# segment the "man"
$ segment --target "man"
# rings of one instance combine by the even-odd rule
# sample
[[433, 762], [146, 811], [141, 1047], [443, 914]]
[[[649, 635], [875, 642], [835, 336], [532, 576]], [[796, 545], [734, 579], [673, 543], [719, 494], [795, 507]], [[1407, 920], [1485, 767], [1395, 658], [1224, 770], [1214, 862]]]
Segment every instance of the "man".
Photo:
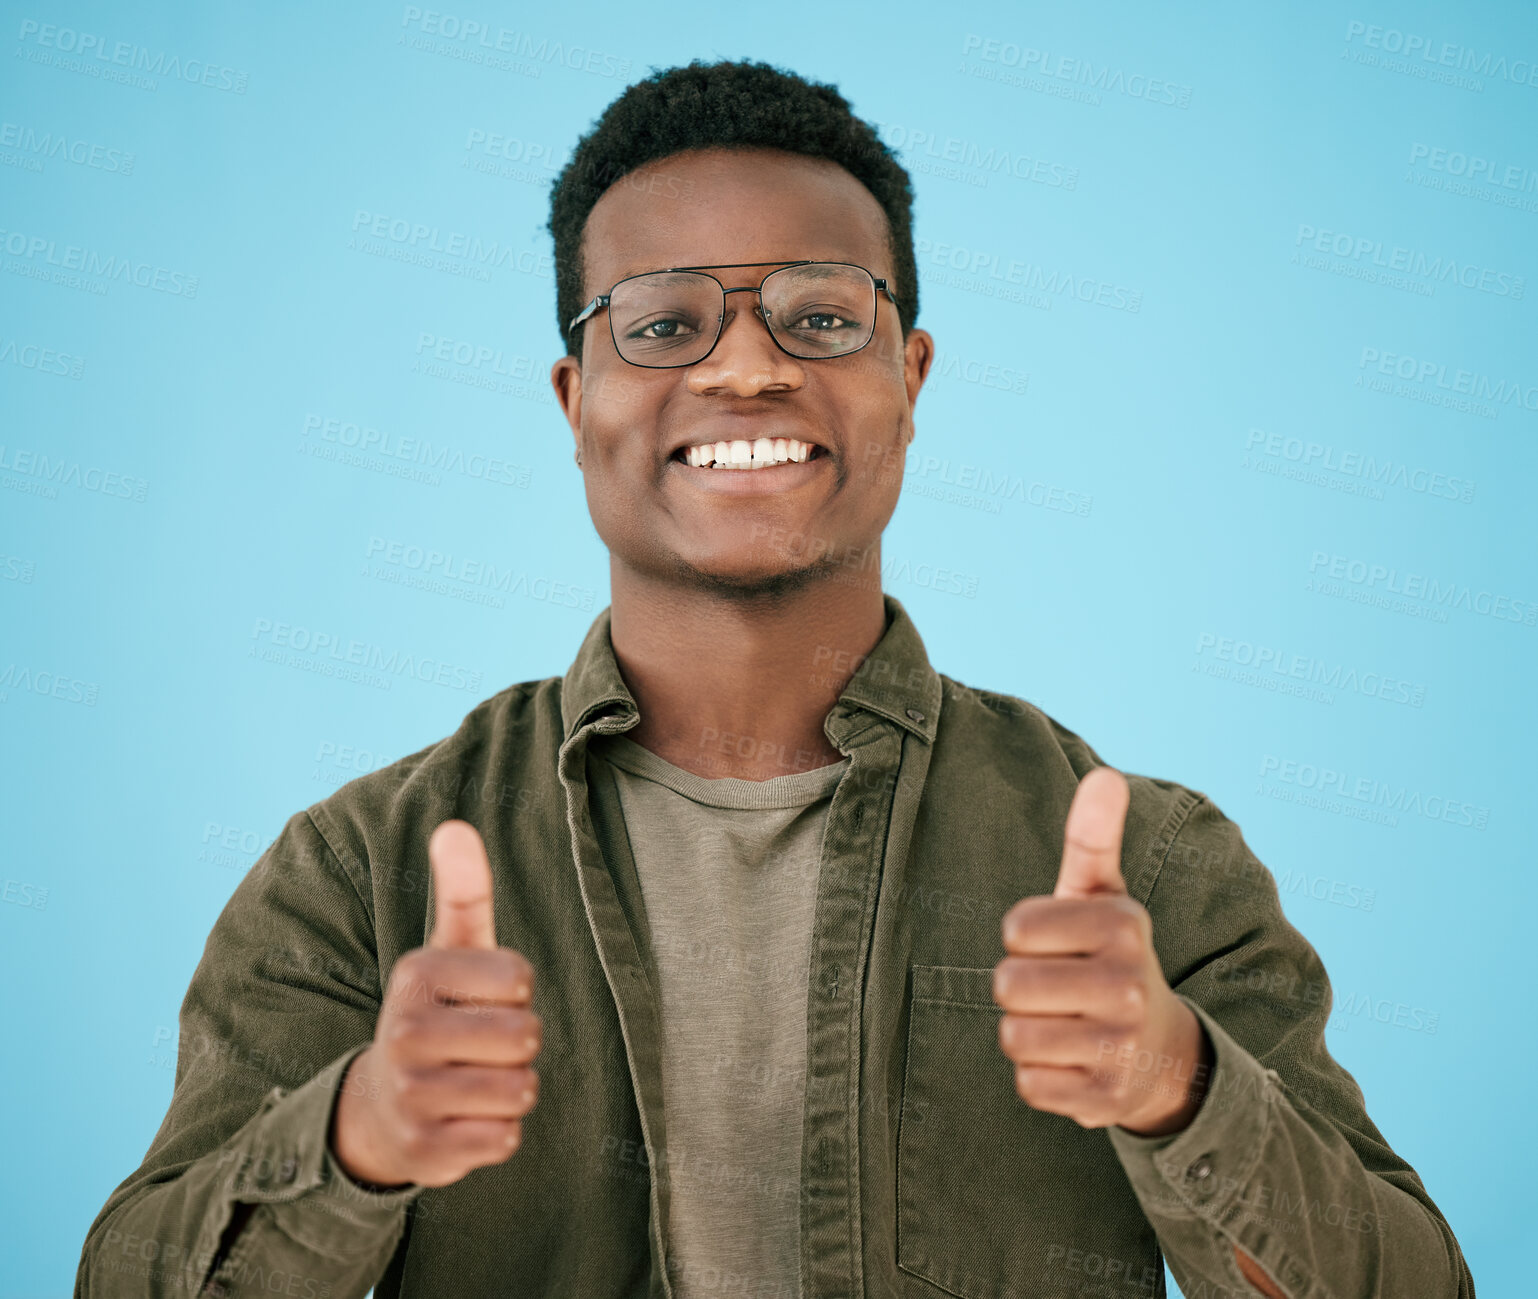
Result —
[[280, 1293], [308, 1295], [857, 1296], [1162, 1295], [1165, 1258], [1188, 1296], [1473, 1296], [1471, 1277], [1443, 1214], [1368, 1118], [1359, 1089], [1324, 1047], [1330, 988], [1316, 953], [1282, 915], [1272, 877], [1206, 796], [1173, 782], [1112, 771], [1083, 740], [1027, 703], [935, 673], [904, 607], [879, 589], [879, 538], [895, 507], [933, 340], [919, 328], [907, 175], [837, 93], [758, 63], [690, 64], [631, 86], [581, 142], [552, 195], [559, 317], [569, 352], [552, 367], [596, 528], [611, 552], [612, 596], [564, 677], [515, 684], [473, 710], [456, 733], [296, 814], [229, 900], [188, 988], [172, 1106], [143, 1163], [109, 1198], [87, 1237], [76, 1294]]

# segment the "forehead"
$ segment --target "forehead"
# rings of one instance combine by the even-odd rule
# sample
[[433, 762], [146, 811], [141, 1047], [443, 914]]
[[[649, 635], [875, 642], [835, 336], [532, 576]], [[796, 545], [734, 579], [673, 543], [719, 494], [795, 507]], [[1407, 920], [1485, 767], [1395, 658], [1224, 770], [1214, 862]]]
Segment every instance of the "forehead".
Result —
[[[756, 148], [695, 150], [658, 160], [624, 176], [606, 191], [587, 218], [582, 245], [585, 293], [601, 292], [626, 275], [669, 266], [708, 265], [807, 259], [848, 261], [863, 265], [877, 275], [890, 274], [886, 215], [873, 195], [843, 167], [826, 159]], [[735, 273], [753, 279], [754, 272]]]

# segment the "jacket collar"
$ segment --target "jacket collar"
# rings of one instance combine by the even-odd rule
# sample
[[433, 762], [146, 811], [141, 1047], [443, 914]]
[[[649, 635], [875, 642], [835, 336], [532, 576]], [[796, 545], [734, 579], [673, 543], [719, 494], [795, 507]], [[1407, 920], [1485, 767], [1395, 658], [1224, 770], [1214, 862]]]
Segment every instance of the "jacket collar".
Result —
[[[883, 592], [888, 625], [882, 637], [847, 684], [834, 708], [863, 709], [886, 718], [932, 744], [935, 735], [942, 696], [941, 679], [932, 667], [920, 635], [899, 599]], [[639, 714], [639, 706], [622, 678], [611, 644], [611, 604], [596, 616], [562, 682], [561, 704], [565, 741], [596, 716], [606, 712]]]

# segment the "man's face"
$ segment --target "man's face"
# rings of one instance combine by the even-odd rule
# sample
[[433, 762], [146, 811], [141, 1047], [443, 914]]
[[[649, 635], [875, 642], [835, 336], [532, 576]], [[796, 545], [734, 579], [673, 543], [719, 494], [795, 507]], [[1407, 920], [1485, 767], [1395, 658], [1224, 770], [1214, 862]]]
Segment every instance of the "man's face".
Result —
[[[757, 312], [758, 294], [728, 293], [721, 337], [705, 360], [665, 370], [633, 366], [617, 355], [606, 308], [582, 326], [581, 357], [556, 361], [551, 377], [581, 452], [587, 499], [595, 527], [616, 561], [655, 580], [739, 595], [779, 593], [835, 571], [876, 581], [875, 548], [898, 500], [915, 401], [934, 352], [929, 334], [914, 329], [904, 344], [896, 305], [878, 291], [874, 337], [862, 351], [828, 359], [798, 359], [779, 350]], [[899, 298], [912, 287], [894, 282], [885, 215], [872, 194], [846, 170], [830, 162], [772, 150], [698, 150], [662, 159], [623, 178], [606, 192], [589, 216], [584, 235], [584, 302], [629, 275], [671, 267], [804, 260], [848, 262], [886, 278]], [[812, 461], [783, 470], [692, 467], [683, 460], [686, 446], [763, 438], [796, 438], [820, 447]], [[773, 265], [710, 271], [728, 288], [757, 286]]]

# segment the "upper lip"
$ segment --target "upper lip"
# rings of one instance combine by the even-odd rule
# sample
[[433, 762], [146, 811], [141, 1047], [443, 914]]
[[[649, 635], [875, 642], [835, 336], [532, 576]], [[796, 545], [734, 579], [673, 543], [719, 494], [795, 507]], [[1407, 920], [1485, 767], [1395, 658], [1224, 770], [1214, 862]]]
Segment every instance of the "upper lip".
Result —
[[762, 437], [771, 439], [782, 438], [793, 438], [822, 448], [825, 454], [830, 452], [829, 446], [817, 439], [807, 438], [780, 428], [761, 429], [723, 428], [701, 430], [686, 436], [680, 436], [669, 444], [666, 455], [670, 459], [682, 448], [743, 440], [751, 443]]

